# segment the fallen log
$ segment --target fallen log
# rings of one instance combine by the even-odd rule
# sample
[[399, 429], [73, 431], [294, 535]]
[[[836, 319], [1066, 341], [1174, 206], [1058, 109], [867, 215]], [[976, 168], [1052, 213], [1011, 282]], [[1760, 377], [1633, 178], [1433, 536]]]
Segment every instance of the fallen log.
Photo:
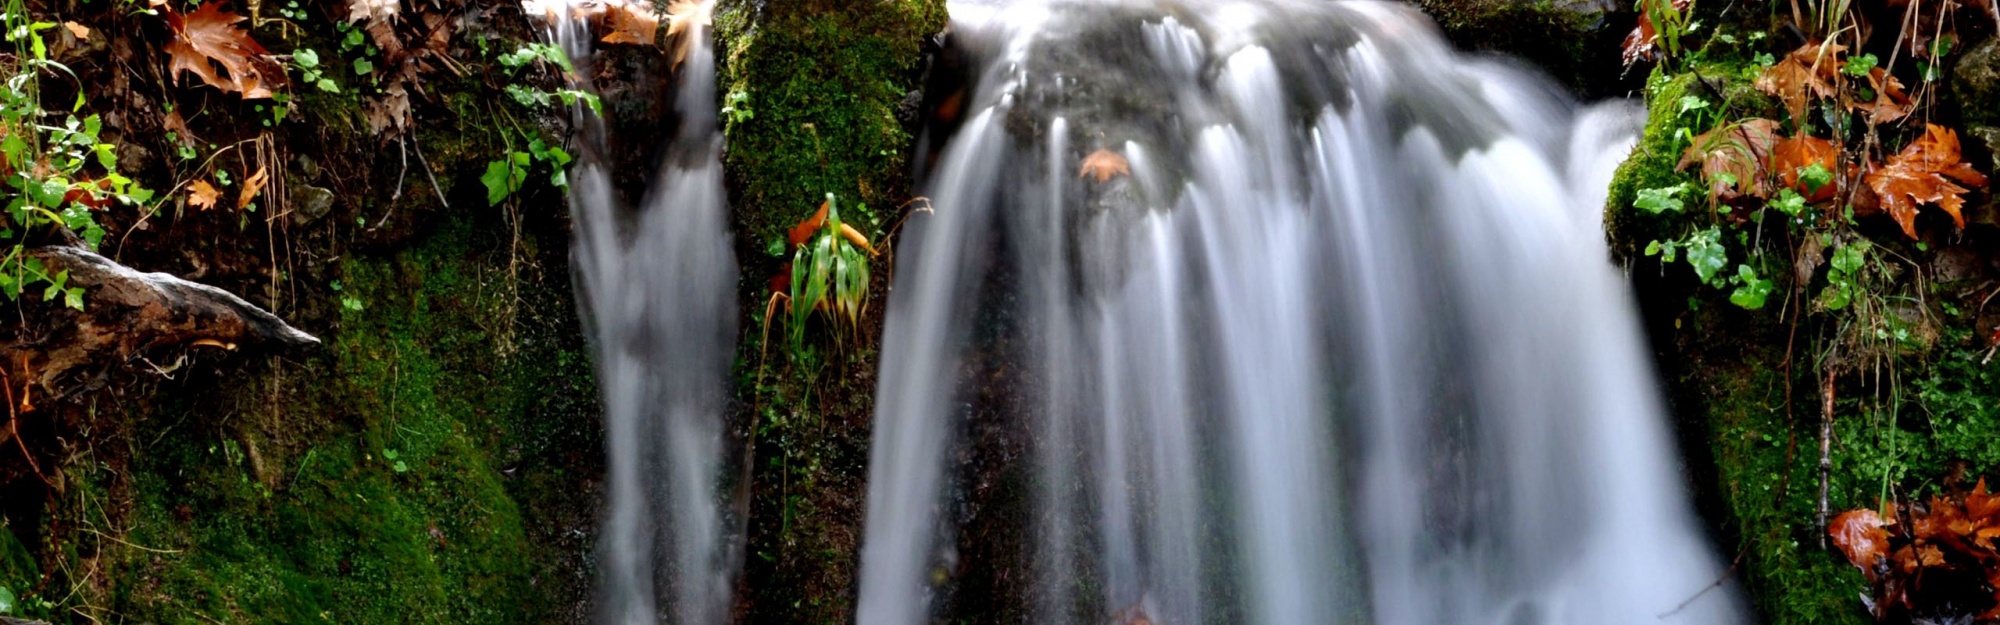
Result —
[[[79, 247], [53, 245], [28, 249], [27, 256], [41, 260], [51, 273], [68, 270], [68, 284], [86, 289], [82, 311], [51, 302], [36, 303], [18, 326], [0, 332], [0, 363], [32, 377], [46, 390], [53, 390], [56, 380], [68, 371], [90, 363], [124, 364], [150, 349], [203, 346], [234, 350], [240, 347], [291, 348], [318, 345], [319, 340], [228, 291], [161, 273], [141, 272]], [[20, 302], [30, 306], [27, 295]]]

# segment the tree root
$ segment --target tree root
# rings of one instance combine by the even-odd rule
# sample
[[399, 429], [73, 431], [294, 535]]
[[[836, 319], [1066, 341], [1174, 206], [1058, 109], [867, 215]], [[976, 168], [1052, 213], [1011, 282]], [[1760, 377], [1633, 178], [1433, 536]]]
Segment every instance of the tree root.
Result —
[[0, 362], [20, 365], [22, 378], [31, 378], [53, 394], [56, 382], [67, 372], [89, 364], [125, 364], [151, 349], [202, 345], [234, 350], [240, 346], [290, 348], [318, 345], [320, 340], [291, 326], [274, 315], [222, 289], [185, 280], [167, 274], [141, 272], [79, 247], [54, 245], [29, 249], [26, 254], [43, 262], [51, 273], [68, 271], [68, 284], [85, 288], [85, 307], [81, 311], [26, 297], [19, 301], [26, 311], [21, 324], [0, 332]]

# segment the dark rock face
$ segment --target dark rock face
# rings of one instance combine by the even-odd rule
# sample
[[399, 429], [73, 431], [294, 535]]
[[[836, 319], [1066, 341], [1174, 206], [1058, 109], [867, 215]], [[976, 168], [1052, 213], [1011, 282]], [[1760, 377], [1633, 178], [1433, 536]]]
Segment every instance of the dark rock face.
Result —
[[1972, 128], [1989, 127], [1988, 137], [1992, 135], [1991, 127], [2000, 127], [2000, 38], [1991, 38], [1969, 49], [1961, 59], [1954, 74], [1951, 87], [1962, 107], [1967, 125]]

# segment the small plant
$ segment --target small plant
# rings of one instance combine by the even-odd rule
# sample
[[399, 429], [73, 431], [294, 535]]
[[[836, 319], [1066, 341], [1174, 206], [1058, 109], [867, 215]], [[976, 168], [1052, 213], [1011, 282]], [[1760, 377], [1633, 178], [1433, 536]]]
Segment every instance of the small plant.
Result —
[[0, 95], [0, 177], [0, 200], [7, 204], [0, 218], [0, 294], [16, 301], [24, 291], [40, 286], [43, 301], [59, 301], [72, 308], [83, 308], [83, 289], [67, 285], [67, 271], [50, 272], [39, 259], [28, 255], [29, 236], [50, 228], [65, 228], [78, 234], [94, 250], [106, 234], [93, 215], [113, 203], [143, 204], [153, 195], [117, 172], [113, 146], [98, 140], [102, 123], [96, 115], [78, 116], [83, 100], [55, 122], [56, 114], [42, 109], [37, 82], [42, 71], [73, 75], [69, 69], [47, 58], [47, 49], [40, 33], [56, 24], [31, 21], [21, 0], [11, 0], [0, 15], [7, 42], [13, 46], [13, 57], [0, 62], [0, 77], [7, 85]]
[[789, 240], [796, 248], [792, 258], [788, 294], [790, 317], [788, 326], [791, 345], [795, 354], [803, 351], [806, 324], [815, 311], [824, 313], [835, 333], [858, 340], [860, 317], [866, 310], [870, 278], [869, 257], [877, 253], [866, 236], [840, 218], [836, 197], [829, 192], [816, 213], [789, 231]]
[[522, 187], [534, 163], [546, 163], [551, 167], [550, 183], [559, 189], [567, 189], [566, 167], [574, 158], [560, 147], [549, 145], [541, 138], [530, 140], [526, 151], [511, 150], [501, 158], [489, 162], [481, 180], [488, 192], [489, 206], [497, 206]]

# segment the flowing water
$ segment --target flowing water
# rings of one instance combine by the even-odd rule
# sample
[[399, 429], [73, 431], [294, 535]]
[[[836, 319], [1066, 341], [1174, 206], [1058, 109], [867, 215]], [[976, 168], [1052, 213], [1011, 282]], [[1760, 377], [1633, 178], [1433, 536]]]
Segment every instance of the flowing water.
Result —
[[[1424, 17], [1401, 5], [1349, 0], [1128, 0], [977, 2], [954, 2], [953, 44], [979, 60], [964, 119], [922, 185], [937, 211], [911, 219], [897, 256], [877, 397], [857, 622], [869, 625], [929, 623], [954, 531], [947, 510], [965, 465], [958, 458], [974, 384], [959, 374], [1004, 353], [1021, 384], [1007, 414], [1030, 433], [1028, 514], [1013, 520], [1028, 543], [1030, 622], [1478, 625], [1728, 624], [1745, 620], [1731, 589], [1708, 590], [1723, 572], [1689, 509], [1629, 292], [1608, 260], [1599, 215], [1611, 170], [1631, 144], [1640, 112], [1629, 103], [1579, 107], [1543, 79], [1502, 62], [1454, 54]], [[996, 301], [1014, 312], [1005, 342], [979, 325]], [[1125, 166], [1082, 171], [1090, 155]]]
[[[601, 574], [599, 622], [621, 625], [655, 624], [714, 625], [726, 621], [731, 579], [739, 559], [726, 542], [718, 483], [722, 471], [725, 380], [736, 340], [736, 263], [730, 244], [720, 157], [723, 142], [718, 128], [713, 51], [706, 26], [697, 26], [675, 90], [675, 131], [668, 141], [660, 167], [637, 206], [622, 206], [611, 182], [603, 122], [578, 106], [580, 159], [568, 174], [574, 238], [572, 249], [579, 303], [592, 343], [602, 395], [607, 453], [607, 504], [599, 548]], [[593, 5], [583, 0], [563, 7], [551, 33], [584, 78], [590, 76], [591, 40], [586, 24], [570, 18]]]

